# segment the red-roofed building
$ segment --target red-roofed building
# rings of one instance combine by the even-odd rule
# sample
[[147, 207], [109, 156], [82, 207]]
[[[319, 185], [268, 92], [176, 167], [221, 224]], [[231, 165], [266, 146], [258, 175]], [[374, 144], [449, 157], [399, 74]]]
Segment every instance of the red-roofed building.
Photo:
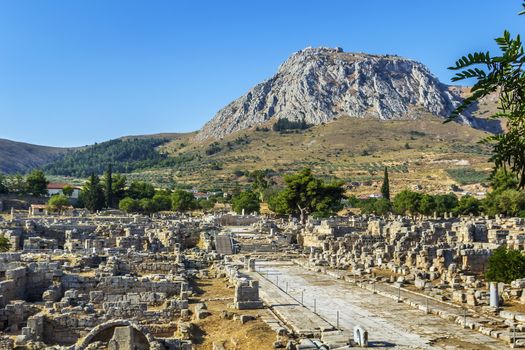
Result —
[[81, 189], [81, 187], [65, 183], [49, 183], [47, 186], [48, 196], [56, 195], [59, 194], [63, 194], [63, 191], [62, 191], [64, 187], [68, 186], [73, 188], [73, 191], [70, 197], [74, 199], [78, 199]]

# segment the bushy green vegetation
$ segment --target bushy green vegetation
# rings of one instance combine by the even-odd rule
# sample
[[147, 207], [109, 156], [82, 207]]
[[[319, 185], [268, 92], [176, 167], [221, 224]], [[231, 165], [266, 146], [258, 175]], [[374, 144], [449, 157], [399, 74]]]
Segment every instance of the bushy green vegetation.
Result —
[[25, 181], [27, 193], [36, 196], [42, 196], [47, 194], [47, 188], [48, 182], [43, 171], [36, 169], [30, 172], [26, 177]]
[[8, 184], [7, 183], [7, 179], [4, 175], [0, 173], [0, 194], [5, 194], [9, 192]]
[[390, 199], [390, 188], [389, 183], [388, 170], [386, 166], [384, 169], [384, 173], [383, 182], [381, 188], [381, 193], [383, 198], [389, 201]]
[[8, 238], [3, 234], [1, 234], [0, 237], [0, 252], [4, 252], [9, 251], [12, 245]]
[[268, 203], [271, 210], [280, 214], [291, 214], [299, 218], [304, 223], [308, 215], [312, 215], [316, 217], [327, 217], [334, 214], [342, 208], [342, 200], [344, 197], [343, 183], [338, 181], [328, 183], [313, 175], [310, 169], [306, 168], [299, 172], [290, 174], [284, 176], [285, 188], [278, 192], [269, 199]]
[[20, 195], [24, 195], [43, 196], [47, 194], [47, 189], [48, 181], [43, 171], [38, 169], [35, 169], [25, 176], [18, 174], [7, 177], [0, 173], [0, 194], [5, 193], [14, 193]]
[[[461, 202], [461, 214], [465, 215], [470, 214], [479, 214], [480, 201], [468, 195], [464, 202], [459, 201], [455, 194], [433, 195], [420, 193], [405, 189], [397, 194], [391, 202], [384, 198], [379, 198], [359, 199], [355, 197], [349, 198], [348, 202], [349, 206], [361, 208], [362, 213], [381, 215], [391, 212], [402, 215], [411, 215], [418, 214], [431, 215], [435, 212], [439, 215], [450, 212], [460, 213], [458, 212]], [[471, 198], [475, 203], [466, 200]]]
[[89, 178], [84, 185], [80, 194], [80, 201], [85, 208], [93, 212], [101, 210], [105, 207], [105, 200], [104, 191], [102, 186], [100, 182], [100, 178], [96, 175], [92, 174]]
[[454, 211], [456, 214], [463, 215], [480, 215], [482, 210], [482, 202], [476, 198], [469, 195], [464, 195], [459, 201]]
[[125, 173], [140, 169], [155, 167], [163, 167], [173, 165], [177, 160], [166, 155], [158, 152], [155, 148], [167, 142], [167, 139], [153, 138], [137, 138], [135, 139], [116, 139], [86, 147], [86, 148], [68, 153], [57, 160], [45, 166], [44, 169], [48, 174], [81, 177], [86, 177], [93, 173], [100, 174], [107, 169], [111, 163], [115, 172]]
[[197, 208], [197, 202], [193, 194], [189, 192], [182, 190], [178, 190], [173, 193], [171, 198], [172, 202], [172, 209], [176, 211], [183, 212], [189, 211]]
[[258, 194], [253, 191], [247, 190], [249, 191], [244, 191], [238, 194], [233, 197], [231, 202], [232, 208], [236, 213], [241, 214], [244, 212], [246, 214], [250, 214], [254, 212], [260, 212], [260, 202]]
[[197, 200], [192, 192], [179, 189], [173, 192], [169, 190], [155, 190], [154, 195], [150, 197], [150, 193], [143, 192], [144, 197], [138, 197], [134, 195], [135, 198], [128, 196], [119, 201], [119, 209], [127, 213], [140, 213], [148, 215], [161, 211], [169, 211], [186, 212], [198, 209], [208, 210], [212, 208], [219, 199], [217, 196], [206, 199], [200, 198], [202, 199]]
[[490, 177], [490, 172], [484, 171], [479, 171], [472, 168], [452, 168], [446, 170], [449, 176], [455, 181], [462, 185], [470, 184], [487, 182]]
[[269, 198], [268, 195], [270, 193], [269, 189], [276, 184], [273, 178], [276, 174], [274, 170], [268, 169], [263, 170], [257, 170], [250, 172], [246, 172], [247, 180], [252, 183], [252, 187], [253, 191], [257, 193], [261, 201], [267, 200]]
[[130, 197], [126, 197], [119, 201], [119, 209], [127, 213], [138, 213], [142, 211], [142, 208], [139, 201]]
[[392, 211], [392, 206], [390, 201], [384, 198], [371, 198], [364, 200], [359, 200], [354, 197], [349, 199], [349, 203], [353, 203], [351, 206], [360, 207], [363, 214], [369, 214], [384, 215]]
[[439, 215], [446, 213], [451, 212], [457, 215], [479, 215], [482, 213], [492, 216], [499, 214], [510, 216], [514, 216], [525, 217], [525, 192], [517, 189], [518, 183], [517, 177], [513, 174], [501, 170], [494, 173], [491, 179], [492, 190], [482, 201], [470, 195], [465, 195], [458, 200], [457, 196], [452, 193], [441, 195], [437, 195], [423, 194], [406, 189], [397, 194], [391, 202], [383, 198], [379, 198], [359, 199], [355, 197], [351, 197], [348, 201], [348, 206], [361, 208], [362, 213], [374, 213], [378, 215], [383, 215], [389, 212], [404, 215], [422, 214], [427, 215], [431, 215], [435, 212]]
[[55, 212], [60, 213], [67, 207], [71, 205], [69, 199], [66, 195], [60, 194], [56, 195], [53, 195], [49, 200], [47, 204], [47, 209], [52, 212]]
[[205, 151], [206, 155], [212, 155], [217, 153], [221, 151], [222, 149], [219, 143], [218, 142], [214, 142], [210, 144]]
[[[451, 81], [475, 80], [470, 96], [462, 101], [452, 114], [450, 120], [458, 117], [473, 104], [490, 95], [497, 94], [498, 100], [498, 110], [488, 118], [499, 119], [506, 126], [503, 132], [487, 136], [484, 141], [492, 146], [492, 155], [491, 159], [494, 163], [495, 169], [509, 169], [517, 175], [517, 189], [525, 189], [525, 140], [523, 133], [525, 118], [525, 72], [524, 68], [525, 60], [524, 48], [520, 36], [513, 37], [506, 29], [502, 36], [495, 39], [500, 55], [488, 52], [473, 52], [458, 59], [450, 69], [457, 72]], [[525, 2], [522, 5], [525, 10]], [[525, 14], [523, 10], [520, 15]]]
[[281, 118], [276, 121], [272, 126], [272, 130], [275, 131], [283, 132], [291, 130], [303, 130], [307, 129], [311, 126], [303, 119], [299, 121], [291, 121], [286, 118]]
[[509, 216], [518, 216], [525, 217], [525, 194], [522, 190], [518, 190], [518, 178], [513, 174], [502, 169], [493, 174], [492, 183], [493, 190], [488, 194], [483, 203], [483, 209], [488, 215], [503, 214]]
[[155, 194], [155, 189], [153, 185], [149, 183], [142, 181], [135, 181], [131, 183], [126, 191], [126, 195], [131, 198], [136, 199], [148, 198], [148, 199], [152, 198]]
[[505, 247], [499, 247], [493, 251], [492, 255], [489, 257], [487, 269], [485, 273], [485, 277], [488, 281], [495, 282], [502, 282], [509, 283], [514, 280], [524, 278], [525, 276], [525, 256], [520, 251], [514, 250], [510, 250]]

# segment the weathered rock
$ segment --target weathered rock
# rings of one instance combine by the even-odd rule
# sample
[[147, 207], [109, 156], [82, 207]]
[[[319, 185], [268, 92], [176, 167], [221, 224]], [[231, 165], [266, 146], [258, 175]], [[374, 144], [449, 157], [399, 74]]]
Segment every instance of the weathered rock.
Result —
[[[387, 55], [372, 55], [360, 53], [345, 53], [338, 49], [322, 48], [307, 48], [294, 54], [280, 66], [278, 72], [271, 78], [257, 85], [245, 94], [222, 109], [202, 129], [197, 136], [198, 139], [220, 138], [230, 133], [263, 124], [268, 121], [284, 118], [316, 125], [329, 121], [339, 116], [347, 116], [355, 118], [371, 117], [383, 120], [400, 119], [416, 119], [422, 116], [421, 110], [445, 119], [460, 101], [458, 94], [437, 80], [423, 64], [397, 56]], [[460, 120], [474, 126], [482, 126], [480, 121], [465, 115]]]

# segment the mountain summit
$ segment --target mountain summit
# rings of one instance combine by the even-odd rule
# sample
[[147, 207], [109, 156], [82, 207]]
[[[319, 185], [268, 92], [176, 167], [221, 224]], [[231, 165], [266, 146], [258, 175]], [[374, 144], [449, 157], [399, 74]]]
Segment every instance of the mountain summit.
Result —
[[[370, 117], [382, 120], [405, 119], [417, 119], [424, 114], [431, 114], [445, 119], [461, 100], [459, 92], [442, 83], [421, 63], [394, 55], [375, 55], [359, 53], [346, 53], [340, 48], [307, 48], [294, 54], [283, 63], [273, 77], [255, 86], [243, 96], [232, 102], [218, 112], [213, 119], [206, 123], [198, 134], [197, 139], [219, 138], [237, 131], [263, 124], [269, 120], [275, 120], [285, 118], [291, 121], [304, 121], [309, 124], [317, 125], [340, 116], [346, 116], [356, 118]], [[482, 127], [481, 121], [467, 115], [461, 117], [461, 122], [476, 127]]]

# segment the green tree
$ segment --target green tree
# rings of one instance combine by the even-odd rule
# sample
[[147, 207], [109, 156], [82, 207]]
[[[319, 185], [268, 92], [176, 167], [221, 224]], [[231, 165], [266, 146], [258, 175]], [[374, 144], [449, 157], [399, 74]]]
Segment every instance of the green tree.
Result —
[[450, 194], [440, 195], [436, 195], [435, 198], [436, 205], [436, 209], [435, 209], [437, 213], [442, 214], [446, 212], [449, 212], [454, 211], [458, 203], [458, 199], [456, 195], [452, 193], [448, 193]]
[[268, 205], [269, 209], [276, 213], [283, 214], [291, 214], [291, 210], [288, 201], [288, 195], [284, 195], [284, 189], [273, 191], [268, 198]]
[[26, 180], [22, 175], [18, 174], [17, 174], [10, 179], [8, 188], [10, 193], [11, 192], [16, 193], [20, 195], [28, 194], [27, 193], [27, 187]]
[[71, 176], [76, 177], [89, 177], [91, 173], [102, 174], [107, 170], [107, 166], [111, 164], [113, 173], [127, 173], [139, 169], [145, 169], [153, 167], [170, 167], [179, 163], [181, 159], [187, 159], [192, 156], [184, 155], [180, 157], [171, 157], [158, 151], [159, 146], [169, 141], [168, 139], [150, 138], [128, 138], [126, 139], [116, 139], [105, 142], [95, 144], [74, 152], [70, 152], [59, 159], [45, 165], [43, 169], [47, 174]]
[[163, 192], [158, 192], [152, 197], [151, 201], [155, 209], [155, 213], [157, 211], [167, 211], [171, 210], [172, 204], [171, 198], [169, 193]]
[[495, 282], [503, 282], [508, 283], [517, 279], [525, 278], [525, 256], [520, 251], [514, 250], [510, 250], [505, 247], [499, 247], [493, 251], [491, 256], [489, 257], [487, 269], [485, 273], [485, 277], [488, 281]]
[[464, 195], [466, 196], [461, 197], [455, 210], [456, 213], [462, 215], [479, 215], [481, 211], [481, 202], [477, 199], [475, 197], [468, 195]]
[[261, 201], [267, 199], [266, 194], [268, 189], [275, 184], [271, 177], [272, 170], [267, 169], [265, 170], [256, 170], [247, 174], [248, 179], [252, 182], [252, 187], [254, 191], [258, 193]]
[[358, 205], [361, 209], [361, 213], [365, 214], [369, 214], [384, 215], [391, 211], [391, 202], [384, 198], [370, 198], [359, 202]]
[[156, 204], [152, 199], [147, 198], [143, 198], [138, 201], [142, 213], [149, 215], [158, 211]]
[[142, 209], [140, 204], [139, 201], [129, 197], [125, 197], [119, 201], [119, 209], [127, 213], [137, 213], [141, 211]]
[[62, 189], [62, 194], [67, 197], [71, 197], [74, 191], [74, 188], [70, 185], [65, 185]]
[[259, 196], [257, 193], [247, 190], [249, 191], [244, 191], [237, 195], [233, 197], [231, 202], [232, 208], [236, 213], [240, 214], [244, 211], [246, 214], [254, 212], [260, 212], [260, 203]]
[[82, 201], [85, 207], [89, 210], [93, 212], [100, 210], [104, 208], [105, 201], [104, 192], [102, 187], [98, 175], [92, 174], [88, 180], [84, 185], [82, 189], [81, 196]]
[[9, 192], [9, 189], [7, 185], [7, 180], [4, 174], [0, 173], [0, 194], [5, 194]]
[[388, 200], [389, 202], [390, 198], [390, 190], [389, 183], [388, 170], [386, 166], [385, 165], [384, 172], [384, 176], [383, 183], [381, 189], [381, 193], [384, 199]]
[[505, 190], [512, 189], [518, 189], [518, 183], [517, 176], [511, 172], [507, 171], [504, 169], [499, 169], [493, 173], [490, 179], [491, 181], [492, 192], [501, 192]]
[[508, 189], [498, 194], [495, 199], [498, 214], [503, 214], [507, 216], [518, 216], [525, 208], [525, 193], [517, 190]]
[[10, 250], [12, 245], [9, 239], [3, 234], [1, 234], [0, 237], [0, 252], [6, 252]]
[[212, 199], [213, 198], [207, 199], [202, 198], [197, 201], [198, 207], [206, 211], [206, 210], [210, 210], [214, 208], [216, 201]]
[[114, 203], [119, 203], [121, 199], [123, 199], [126, 195], [126, 184], [127, 180], [126, 176], [117, 173], [113, 175], [112, 184], [113, 199]]
[[59, 195], [54, 195], [48, 200], [47, 207], [49, 211], [53, 212], [57, 212], [61, 214], [65, 208], [69, 207], [71, 205], [67, 196], [63, 194], [57, 194]]
[[28, 193], [34, 196], [43, 196], [47, 194], [47, 188], [48, 182], [43, 171], [36, 169], [30, 172], [27, 176], [25, 181], [26, 183], [26, 188]]
[[113, 165], [109, 164], [104, 174], [104, 189], [105, 203], [107, 208], [113, 208], [114, 204], [114, 194], [113, 181], [112, 166]]
[[519, 199], [518, 193], [515, 193], [518, 187], [518, 181], [516, 175], [504, 169], [499, 169], [493, 173], [491, 177], [491, 185], [492, 189], [485, 198], [482, 203], [485, 213], [491, 216], [499, 214], [512, 215], [513, 212], [512, 207], [512, 203], [514, 199]]
[[196, 201], [193, 193], [187, 191], [181, 190], [176, 190], [172, 196], [172, 210], [180, 212], [184, 212], [192, 210], [196, 208]]
[[461, 116], [473, 103], [490, 94], [497, 94], [499, 98], [498, 111], [490, 117], [501, 120], [506, 126], [504, 131], [498, 134], [488, 136], [484, 141], [493, 146], [491, 159], [494, 163], [495, 169], [510, 168], [517, 177], [519, 189], [525, 188], [525, 139], [524, 135], [525, 123], [525, 58], [524, 49], [519, 35], [513, 38], [509, 32], [505, 30], [502, 37], [495, 39], [501, 53], [495, 56], [488, 52], [475, 52], [462, 57], [450, 69], [458, 71], [451, 81], [457, 81], [468, 79], [475, 79], [476, 81], [471, 90], [472, 94], [462, 102], [451, 115], [449, 121]]
[[393, 200], [393, 207], [395, 212], [402, 215], [407, 214], [414, 214], [419, 212], [419, 205], [421, 198], [421, 194], [405, 189], [396, 195]]
[[418, 211], [422, 214], [427, 215], [432, 215], [436, 210], [436, 200], [434, 196], [427, 194], [423, 194], [420, 199]]
[[148, 183], [141, 181], [135, 181], [130, 184], [130, 185], [127, 191], [127, 195], [134, 199], [151, 198], [155, 195], [155, 190], [154, 186]]
[[326, 183], [312, 174], [310, 169], [306, 168], [299, 172], [291, 174], [285, 175], [284, 179], [286, 187], [273, 198], [269, 201], [270, 209], [275, 212], [282, 214], [291, 214], [299, 218], [304, 225], [307, 215], [312, 215], [320, 217], [324, 217], [332, 215], [342, 208], [342, 202], [344, 191], [342, 187], [343, 183], [339, 182]]

